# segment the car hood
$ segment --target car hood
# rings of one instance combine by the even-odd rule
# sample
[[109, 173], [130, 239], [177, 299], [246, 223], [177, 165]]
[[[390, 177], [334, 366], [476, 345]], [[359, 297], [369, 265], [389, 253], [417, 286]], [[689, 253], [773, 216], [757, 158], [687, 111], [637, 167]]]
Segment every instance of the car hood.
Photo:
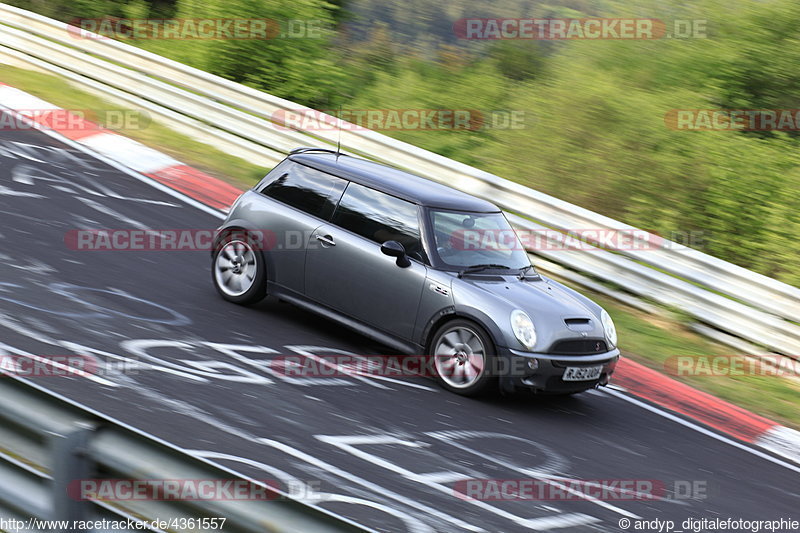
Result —
[[[491, 301], [502, 301], [503, 315], [516, 308], [525, 311], [532, 319], [537, 331], [537, 349], [545, 349], [555, 341], [572, 338], [593, 338], [604, 339], [605, 335], [599, 315], [601, 309], [596, 304], [558, 283], [543, 277], [539, 280], [520, 280], [513, 276], [484, 276], [476, 275], [454, 280], [453, 286], [457, 304], [470, 305], [473, 300], [482, 306]], [[566, 319], [589, 319], [582, 322], [566, 322]], [[464, 298], [459, 298], [459, 293], [463, 294]], [[460, 292], [459, 285], [464, 289]]]
[[545, 278], [535, 281], [519, 280], [511, 276], [504, 276], [501, 282], [496, 276], [485, 280], [478, 276], [464, 277], [460, 281], [490, 293], [529, 313], [532, 317], [543, 312], [548, 314], [576, 318], [582, 317], [591, 318], [596, 317], [591, 308], [582, 301], [571, 292], [560, 285], [551, 282]]

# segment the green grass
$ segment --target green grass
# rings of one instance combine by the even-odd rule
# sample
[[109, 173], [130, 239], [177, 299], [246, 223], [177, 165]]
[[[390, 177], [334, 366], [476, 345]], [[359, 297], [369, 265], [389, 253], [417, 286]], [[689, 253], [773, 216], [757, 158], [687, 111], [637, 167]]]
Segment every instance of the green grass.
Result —
[[[119, 133], [163, 152], [186, 164], [243, 188], [250, 187], [264, 176], [269, 169], [257, 166], [172, 130], [162, 124], [144, 117], [141, 121], [144, 127], [127, 129]], [[120, 107], [75, 87], [59, 77], [43, 73], [0, 64], [0, 81], [23, 90], [63, 108], [98, 112], [120, 109]]]
[[[614, 319], [618, 329], [621, 347], [624, 355], [653, 369], [664, 372], [664, 362], [670, 357], [680, 355], [732, 355], [734, 350], [706, 339], [688, 328], [688, 317], [665, 310], [665, 316], [654, 317], [623, 305], [605, 296], [582, 291], [606, 308]], [[787, 425], [800, 429], [800, 411], [797, 407], [797, 401], [800, 396], [800, 385], [787, 379], [771, 377], [674, 377], [678, 380], [749, 410]], [[241, 187], [249, 186], [262, 177], [266, 170], [175, 132], [155, 121], [146, 128], [120, 132], [128, 136], [171, 155], [181, 161]], [[0, 81], [19, 88], [61, 107], [99, 111], [119, 108], [77, 88], [54, 76], [0, 64]]]

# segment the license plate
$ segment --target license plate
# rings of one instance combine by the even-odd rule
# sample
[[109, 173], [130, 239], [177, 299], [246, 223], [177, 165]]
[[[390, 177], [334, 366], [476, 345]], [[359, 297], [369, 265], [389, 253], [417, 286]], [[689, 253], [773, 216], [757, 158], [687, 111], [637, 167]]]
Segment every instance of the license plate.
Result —
[[567, 367], [562, 378], [565, 381], [586, 381], [598, 379], [600, 376], [603, 368], [601, 364], [600, 366], [582, 367]]

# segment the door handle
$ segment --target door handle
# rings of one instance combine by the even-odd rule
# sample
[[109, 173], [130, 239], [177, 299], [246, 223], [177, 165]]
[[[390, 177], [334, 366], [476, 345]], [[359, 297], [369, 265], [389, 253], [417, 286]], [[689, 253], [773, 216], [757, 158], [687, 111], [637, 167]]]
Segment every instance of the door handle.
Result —
[[315, 238], [319, 241], [324, 245], [331, 246], [335, 246], [336, 244], [332, 236], [328, 235], [322, 236], [324, 235], [315, 235]]

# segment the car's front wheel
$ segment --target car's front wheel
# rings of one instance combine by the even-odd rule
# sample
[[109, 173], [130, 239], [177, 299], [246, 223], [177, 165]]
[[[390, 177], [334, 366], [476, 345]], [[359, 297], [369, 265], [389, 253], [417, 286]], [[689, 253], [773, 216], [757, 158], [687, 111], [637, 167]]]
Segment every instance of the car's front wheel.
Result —
[[453, 392], [466, 396], [476, 396], [490, 391], [495, 387], [497, 380], [492, 371], [495, 357], [494, 345], [486, 332], [478, 325], [468, 320], [456, 319], [445, 324], [437, 330], [432, 339], [430, 346], [436, 373], [443, 387]]
[[260, 252], [254, 249], [247, 239], [228, 236], [216, 247], [212, 263], [212, 279], [217, 290], [224, 299], [239, 304], [246, 305], [255, 303], [266, 297], [266, 269], [264, 260]]

